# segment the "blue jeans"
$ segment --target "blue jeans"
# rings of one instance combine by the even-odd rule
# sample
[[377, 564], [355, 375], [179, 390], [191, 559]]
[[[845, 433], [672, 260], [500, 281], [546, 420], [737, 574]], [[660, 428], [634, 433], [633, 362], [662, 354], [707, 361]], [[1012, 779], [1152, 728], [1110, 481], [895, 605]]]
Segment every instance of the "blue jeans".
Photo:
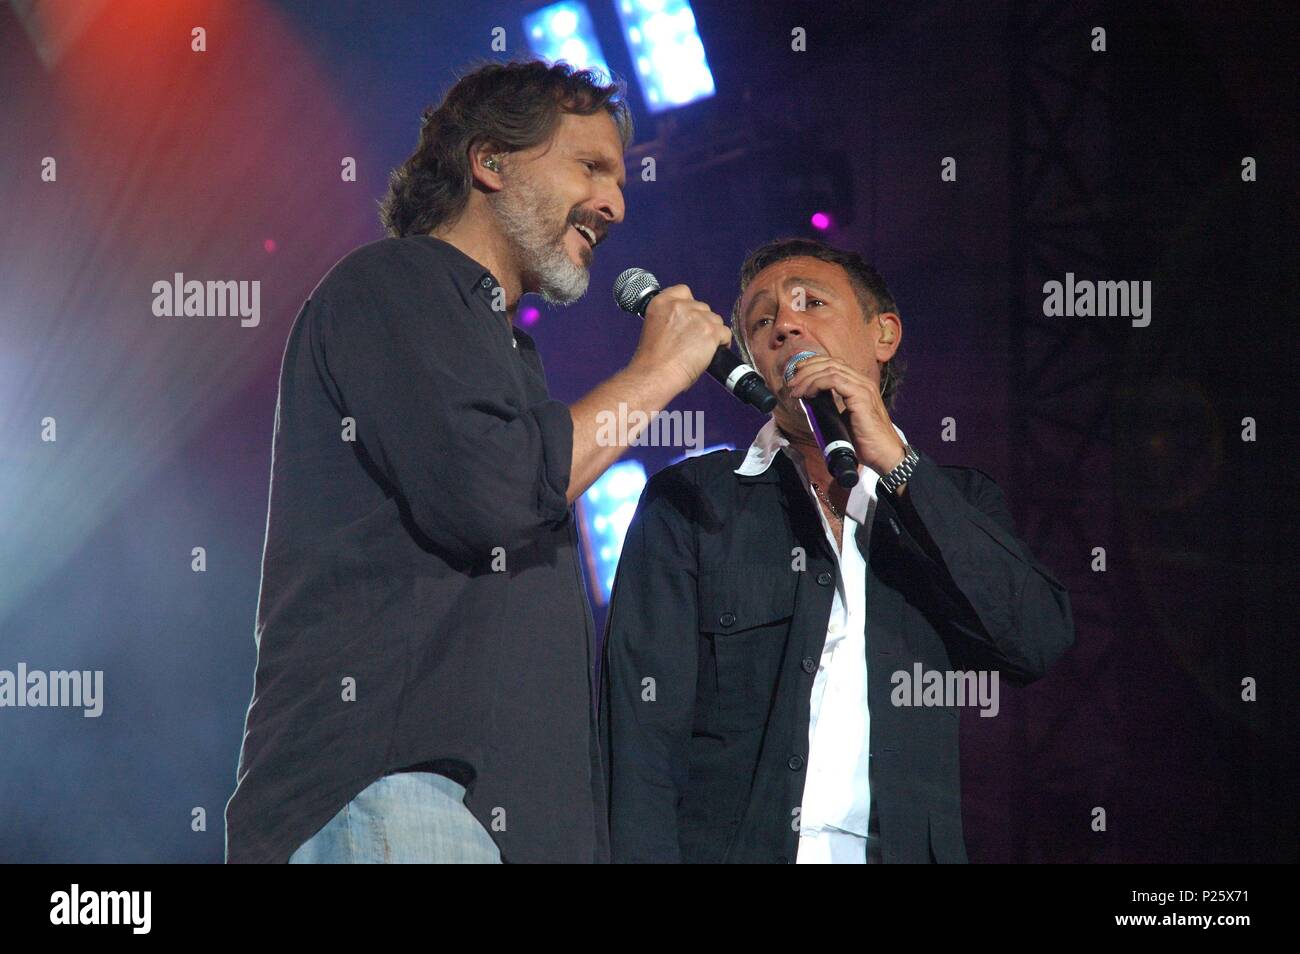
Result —
[[501, 863], [500, 853], [487, 831], [462, 803], [466, 788], [444, 775], [423, 771], [406, 771], [386, 775], [365, 788], [323, 827], [292, 854], [288, 863]]

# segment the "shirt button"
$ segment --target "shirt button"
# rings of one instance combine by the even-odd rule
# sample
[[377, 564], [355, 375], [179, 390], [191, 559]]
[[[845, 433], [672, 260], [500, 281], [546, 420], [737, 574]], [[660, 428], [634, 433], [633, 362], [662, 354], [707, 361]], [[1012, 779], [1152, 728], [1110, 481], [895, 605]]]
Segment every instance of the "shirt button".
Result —
[[484, 276], [480, 281], [480, 286], [485, 289], [492, 287], [493, 283], [493, 279], [489, 276]]
[[811, 674], [815, 672], [817, 668], [817, 662], [811, 657], [805, 657], [802, 661], [802, 667], [805, 672]]
[[830, 585], [833, 579], [833, 575], [830, 572], [824, 571], [817, 575], [817, 584], [825, 586]]
[[776, 858], [776, 862], [779, 864], [788, 864], [789, 862], [788, 857], [784, 855], [778, 855]]
[[721, 615], [718, 622], [724, 627], [730, 627], [735, 623], [736, 619], [735, 614], [728, 612]]
[[787, 764], [792, 771], [799, 771], [805, 764], [802, 756], [796, 754], [789, 759]]

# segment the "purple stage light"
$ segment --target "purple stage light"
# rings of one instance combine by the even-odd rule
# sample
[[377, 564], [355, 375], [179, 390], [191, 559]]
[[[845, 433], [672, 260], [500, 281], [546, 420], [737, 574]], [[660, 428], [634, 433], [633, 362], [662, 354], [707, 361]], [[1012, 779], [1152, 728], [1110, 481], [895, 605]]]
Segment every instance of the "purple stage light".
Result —
[[824, 231], [830, 229], [833, 223], [830, 214], [819, 211], [812, 214], [810, 221], [811, 225], [816, 229]]

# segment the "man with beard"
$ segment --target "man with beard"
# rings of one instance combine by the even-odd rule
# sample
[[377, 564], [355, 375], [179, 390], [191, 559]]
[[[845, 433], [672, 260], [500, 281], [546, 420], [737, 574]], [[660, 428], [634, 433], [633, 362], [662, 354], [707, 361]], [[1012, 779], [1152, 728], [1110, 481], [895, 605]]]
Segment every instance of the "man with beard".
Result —
[[234, 793], [227, 807], [227, 859], [232, 862], [591, 862], [608, 860], [603, 790], [592, 703], [593, 627], [579, 567], [572, 504], [622, 451], [597, 441], [597, 415], [622, 403], [651, 416], [694, 382], [730, 334], [722, 320], [681, 285], [663, 291], [651, 306], [632, 362], [571, 407], [550, 399], [533, 340], [512, 323], [523, 293], [566, 304], [584, 295], [594, 248], [623, 217], [623, 154], [632, 134], [620, 88], [590, 73], [534, 62], [486, 65], [458, 81], [437, 109], [427, 109], [417, 151], [394, 173], [381, 215], [391, 237], [362, 247], [342, 259], [317, 286], [294, 322], [282, 364], [257, 629], [258, 660]]

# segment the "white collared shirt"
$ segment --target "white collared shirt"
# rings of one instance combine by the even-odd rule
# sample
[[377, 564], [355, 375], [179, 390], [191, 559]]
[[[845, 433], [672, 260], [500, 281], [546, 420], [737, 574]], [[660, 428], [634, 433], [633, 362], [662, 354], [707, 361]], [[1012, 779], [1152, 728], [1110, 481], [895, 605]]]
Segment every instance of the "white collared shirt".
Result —
[[[800, 817], [800, 836], [797, 863], [866, 863], [871, 805], [869, 774], [870, 718], [865, 637], [866, 615], [866, 556], [855, 541], [858, 527], [865, 527], [864, 543], [868, 541], [877, 500], [876, 486], [879, 475], [864, 464], [859, 464], [859, 481], [851, 490], [843, 519], [842, 552], [806, 472], [802, 458], [770, 419], [757, 435], [737, 474], [756, 475], [766, 471], [781, 450], [794, 462], [840, 567], [825, 642], [810, 697], [809, 754]], [[894, 426], [901, 440], [906, 440], [901, 430]]]

